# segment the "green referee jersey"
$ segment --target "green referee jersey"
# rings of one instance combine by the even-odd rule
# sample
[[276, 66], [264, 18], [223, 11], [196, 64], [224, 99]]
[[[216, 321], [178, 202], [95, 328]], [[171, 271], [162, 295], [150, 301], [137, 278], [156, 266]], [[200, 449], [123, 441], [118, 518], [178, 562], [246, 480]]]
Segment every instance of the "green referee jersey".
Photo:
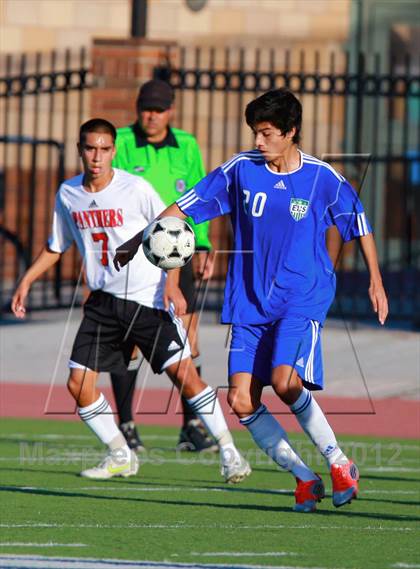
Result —
[[[148, 143], [138, 123], [118, 129], [116, 143], [117, 153], [112, 165], [149, 181], [159, 194], [162, 200], [166, 205], [170, 205], [183, 194], [185, 190], [192, 188], [195, 184], [205, 176], [205, 172], [202, 158], [198, 144], [194, 136], [180, 129], [170, 128], [166, 137], [161, 143], [154, 144]], [[209, 221], [196, 225], [190, 217], [187, 221], [192, 225], [196, 238], [196, 248], [201, 249], [211, 249], [211, 244], [209, 238]]]

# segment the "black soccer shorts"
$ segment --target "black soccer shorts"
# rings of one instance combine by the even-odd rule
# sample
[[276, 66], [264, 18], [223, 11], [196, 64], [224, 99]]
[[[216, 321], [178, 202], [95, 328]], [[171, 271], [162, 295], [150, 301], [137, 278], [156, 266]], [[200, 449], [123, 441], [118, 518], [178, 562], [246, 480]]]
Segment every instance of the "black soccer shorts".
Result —
[[165, 311], [144, 306], [133, 301], [123, 300], [102, 291], [93, 291], [84, 305], [84, 316], [74, 342], [69, 364], [71, 368], [83, 367], [99, 372], [106, 371], [125, 374], [131, 353], [122, 347], [127, 341], [137, 345], [155, 373], [161, 373], [170, 365], [190, 356], [190, 350], [186, 333], [181, 321], [177, 317], [172, 317]]

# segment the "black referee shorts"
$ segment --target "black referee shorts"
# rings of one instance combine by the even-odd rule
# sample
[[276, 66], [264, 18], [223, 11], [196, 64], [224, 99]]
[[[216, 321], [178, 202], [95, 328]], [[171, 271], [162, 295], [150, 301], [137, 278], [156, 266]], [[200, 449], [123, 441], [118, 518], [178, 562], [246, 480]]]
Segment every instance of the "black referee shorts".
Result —
[[75, 339], [69, 363], [70, 367], [84, 367], [96, 371], [108, 371], [118, 373], [125, 373], [132, 353], [123, 348], [123, 344], [127, 342], [137, 345], [155, 373], [162, 373], [166, 367], [190, 356], [190, 350], [186, 333], [181, 321], [177, 317], [172, 317], [165, 311], [144, 306], [132, 301], [123, 300], [102, 291], [93, 291], [84, 305], [84, 316]]

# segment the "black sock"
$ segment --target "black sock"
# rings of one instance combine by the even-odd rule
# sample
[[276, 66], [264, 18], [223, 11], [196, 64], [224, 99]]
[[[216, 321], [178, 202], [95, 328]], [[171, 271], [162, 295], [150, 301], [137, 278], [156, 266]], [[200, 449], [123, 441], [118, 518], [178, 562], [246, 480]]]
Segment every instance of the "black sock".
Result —
[[192, 411], [188, 404], [186, 398], [182, 397], [183, 418], [183, 429], [187, 426], [190, 421], [197, 419], [197, 418], [196, 414]]
[[[190, 421], [195, 420], [199, 420], [197, 416], [191, 409], [188, 404], [186, 399], [182, 396], [183, 418], [183, 429], [187, 426]], [[201, 378], [201, 365], [197, 365], [199, 366], [195, 366], [198, 374]]]
[[138, 369], [128, 371], [124, 374], [111, 374], [111, 380], [116, 404], [119, 417], [120, 424], [129, 422], [133, 420], [132, 410], [132, 406]]

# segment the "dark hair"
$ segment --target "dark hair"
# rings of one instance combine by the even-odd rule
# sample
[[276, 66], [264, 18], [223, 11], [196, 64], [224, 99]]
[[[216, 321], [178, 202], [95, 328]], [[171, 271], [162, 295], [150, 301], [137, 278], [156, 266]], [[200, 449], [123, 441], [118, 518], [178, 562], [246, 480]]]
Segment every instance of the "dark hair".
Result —
[[112, 123], [104, 119], [100, 118], [95, 118], [89, 120], [81, 125], [79, 132], [79, 143], [83, 145], [86, 135], [89, 133], [95, 132], [96, 133], [105, 133], [110, 134], [115, 144], [117, 133], [115, 128]]
[[279, 129], [284, 136], [295, 127], [296, 131], [292, 139], [294, 143], [299, 143], [302, 120], [302, 105], [292, 92], [284, 88], [279, 88], [267, 92], [250, 102], [247, 106], [245, 112], [246, 122], [253, 129], [258, 123], [265, 122], [269, 122]]

